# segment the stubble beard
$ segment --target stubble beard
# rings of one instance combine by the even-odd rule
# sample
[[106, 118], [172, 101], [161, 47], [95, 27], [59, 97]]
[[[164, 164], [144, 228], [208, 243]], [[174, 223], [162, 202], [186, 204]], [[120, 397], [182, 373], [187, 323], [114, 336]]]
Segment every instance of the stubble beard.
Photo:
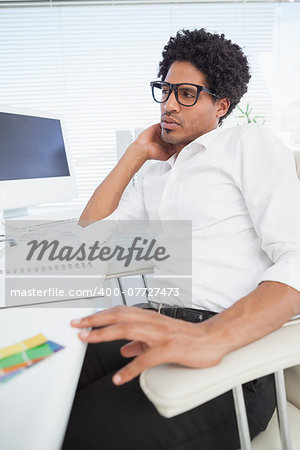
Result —
[[177, 149], [181, 149], [187, 145], [190, 141], [183, 140], [182, 138], [176, 137], [177, 136], [172, 133], [175, 133], [171, 130], [162, 130], [161, 135], [161, 139], [165, 142], [172, 145], [176, 146]]
[[177, 140], [175, 135], [171, 133], [175, 133], [171, 130], [162, 130], [161, 135], [162, 140], [167, 143], [174, 144], [181, 144], [180, 140], [179, 142], [177, 137]]

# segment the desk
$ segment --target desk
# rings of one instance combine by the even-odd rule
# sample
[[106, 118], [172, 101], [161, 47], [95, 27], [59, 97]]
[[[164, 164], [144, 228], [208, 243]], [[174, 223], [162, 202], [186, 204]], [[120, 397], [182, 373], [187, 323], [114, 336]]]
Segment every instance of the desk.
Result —
[[82, 343], [77, 336], [78, 331], [72, 328], [69, 324], [71, 319], [94, 313], [95, 309], [91, 306], [90, 308], [13, 308], [0, 310], [0, 339], [1, 347], [14, 343], [42, 332], [49, 339], [63, 345], [64, 349], [20, 374], [14, 379], [0, 386], [0, 450], [59, 450], [62, 442], [85, 352], [86, 344]]
[[[12, 380], [0, 386], [0, 450], [59, 450], [63, 439], [73, 401], [74, 395], [84, 356], [86, 347], [77, 337], [78, 330], [71, 328], [70, 323], [71, 319], [94, 313], [97, 309], [112, 306], [112, 298], [101, 298], [97, 299], [73, 300], [51, 304], [43, 303], [39, 307], [33, 306], [0, 309], [0, 347], [12, 344], [42, 332], [48, 338], [64, 346], [64, 349], [25, 371]], [[107, 279], [115, 278], [117, 276], [129, 276], [145, 273], [145, 269], [125, 272], [115, 264], [110, 270]], [[84, 303], [84, 307], [78, 307]]]

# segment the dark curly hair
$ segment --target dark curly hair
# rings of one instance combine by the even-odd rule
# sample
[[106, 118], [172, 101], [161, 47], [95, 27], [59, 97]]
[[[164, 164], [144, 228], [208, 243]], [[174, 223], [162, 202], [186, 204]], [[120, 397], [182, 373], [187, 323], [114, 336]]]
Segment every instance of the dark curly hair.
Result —
[[229, 115], [239, 102], [241, 98], [247, 91], [247, 85], [251, 77], [248, 62], [246, 57], [238, 45], [225, 38], [224, 34], [219, 35], [208, 32], [203, 28], [191, 31], [183, 29], [178, 31], [175, 37], [171, 37], [164, 49], [162, 53], [163, 59], [159, 64], [159, 69], [158, 76], [164, 80], [171, 65], [176, 61], [190, 62], [192, 64], [205, 75], [207, 86], [210, 89], [220, 98], [228, 98], [230, 102], [230, 106], [226, 114], [220, 118], [219, 124], [221, 125], [223, 119]]

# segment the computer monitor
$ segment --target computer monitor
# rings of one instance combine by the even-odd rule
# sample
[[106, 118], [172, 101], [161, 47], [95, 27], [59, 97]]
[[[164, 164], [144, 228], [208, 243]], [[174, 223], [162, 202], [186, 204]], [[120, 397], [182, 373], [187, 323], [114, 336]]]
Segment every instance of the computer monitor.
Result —
[[0, 107], [0, 208], [6, 217], [13, 216], [17, 209], [23, 208], [34, 205], [72, 200], [76, 194], [75, 183], [62, 118], [57, 116], [37, 113], [27, 110], [19, 110]]

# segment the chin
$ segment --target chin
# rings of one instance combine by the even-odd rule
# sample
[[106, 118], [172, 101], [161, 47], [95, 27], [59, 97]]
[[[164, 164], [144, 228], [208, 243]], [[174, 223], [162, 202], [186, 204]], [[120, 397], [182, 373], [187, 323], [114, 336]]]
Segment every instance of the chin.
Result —
[[174, 144], [180, 144], [182, 141], [182, 139], [173, 134], [174, 132], [170, 130], [166, 131], [167, 130], [164, 130], [161, 135], [162, 140], [167, 143]]

